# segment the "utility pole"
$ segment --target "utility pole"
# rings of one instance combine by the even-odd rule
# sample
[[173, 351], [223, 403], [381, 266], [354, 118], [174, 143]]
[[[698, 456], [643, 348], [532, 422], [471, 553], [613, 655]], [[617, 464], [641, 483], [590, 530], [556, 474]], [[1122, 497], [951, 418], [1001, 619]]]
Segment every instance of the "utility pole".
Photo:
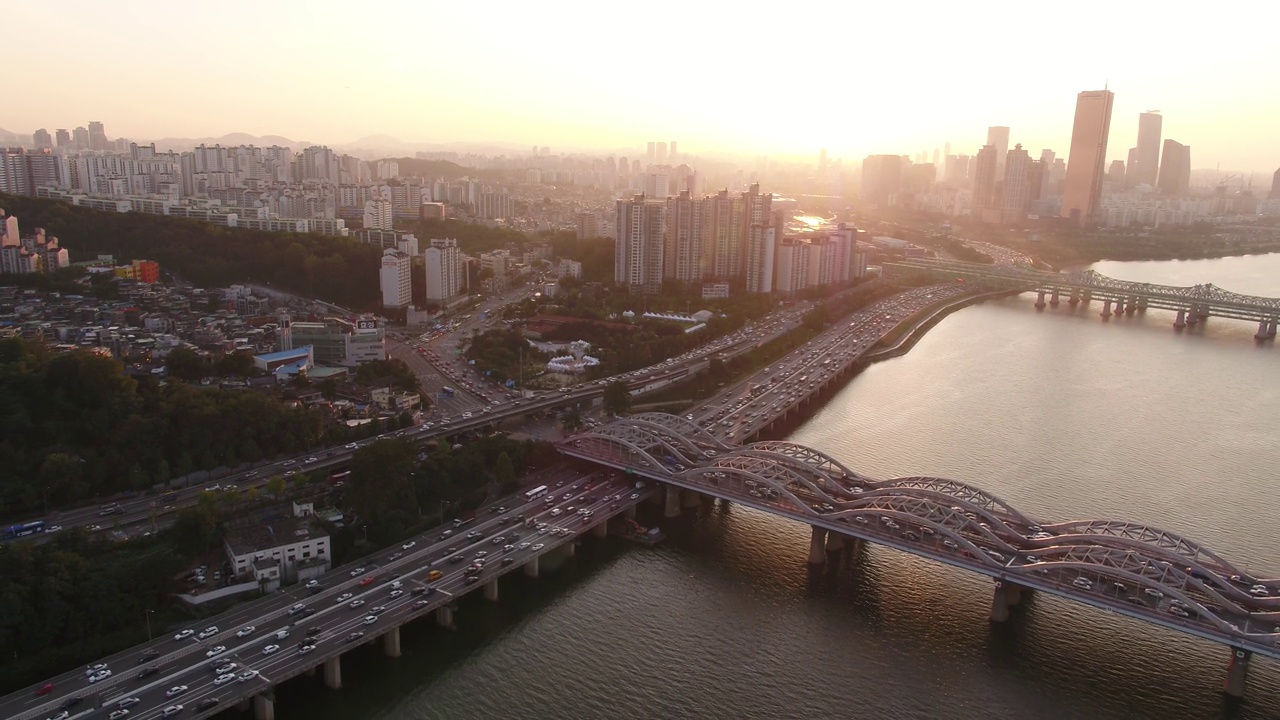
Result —
[[150, 609], [146, 609], [145, 612], [148, 634], [148, 639], [149, 643], [153, 638], [152, 635], [152, 631], [150, 623], [150, 617], [154, 610]]

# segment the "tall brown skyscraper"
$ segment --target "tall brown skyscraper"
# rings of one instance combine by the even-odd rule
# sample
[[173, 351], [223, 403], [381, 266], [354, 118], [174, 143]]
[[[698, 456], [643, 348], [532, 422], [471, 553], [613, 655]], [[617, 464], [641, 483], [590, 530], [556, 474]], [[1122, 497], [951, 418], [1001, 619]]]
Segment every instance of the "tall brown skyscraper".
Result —
[[1114, 94], [1108, 90], [1082, 92], [1078, 94], [1060, 215], [1082, 226], [1093, 225], [1095, 213], [1100, 200]]
[[1156, 111], [1149, 111], [1140, 114], [1136, 158], [1137, 166], [1128, 168], [1128, 172], [1137, 172], [1137, 177], [1132, 180], [1132, 185], [1145, 184], [1155, 188], [1157, 184], [1161, 150], [1162, 116]]

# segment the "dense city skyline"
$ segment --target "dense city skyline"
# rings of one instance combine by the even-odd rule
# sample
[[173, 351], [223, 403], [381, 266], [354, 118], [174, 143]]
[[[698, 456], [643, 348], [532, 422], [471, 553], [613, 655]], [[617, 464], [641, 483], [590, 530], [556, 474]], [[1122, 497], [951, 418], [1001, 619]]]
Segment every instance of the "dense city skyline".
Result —
[[[914, 154], [951, 144], [952, 152], [977, 153], [990, 126], [1010, 126], [1010, 143], [1066, 152], [1075, 93], [1107, 86], [1116, 93], [1108, 160], [1122, 159], [1137, 142], [1138, 113], [1158, 108], [1164, 117], [1164, 134], [1194, 148], [1194, 166], [1270, 172], [1280, 165], [1280, 139], [1267, 127], [1280, 109], [1280, 99], [1264, 92], [1267, 44], [1277, 9], [1257, 2], [1246, 12], [1185, 22], [1166, 13], [1090, 2], [1068, 16], [1031, 17], [1023, 6], [989, 2], [986, 12], [939, 7], [924, 21], [915, 8], [860, 10], [796, 6], [768, 23], [768, 43], [761, 39], [759, 15], [721, 17], [714, 9], [661, 4], [603, 19], [599, 6], [568, 4], [511, 7], [481, 16], [460, 7], [397, 7], [395, 17], [334, 8], [318, 15], [309, 5], [233, 3], [217, 15], [148, 0], [120, 7], [74, 1], [57, 13], [60, 52], [41, 57], [40, 72], [16, 73], [7, 86], [13, 102], [0, 126], [20, 134], [102, 120], [114, 135], [147, 140], [244, 132], [340, 146], [379, 133], [410, 143], [502, 143], [551, 146], [557, 151], [637, 148], [647, 137], [677, 137], [687, 152], [813, 158], [821, 146], [848, 163], [873, 153]], [[208, 71], [190, 62], [150, 63], [146, 67], [149, 102], [92, 72], [103, 36], [165, 36], [192, 22], [222, 46]], [[643, 44], [676, 34], [691, 38], [684, 49], [637, 68], [607, 26]], [[1005, 31], [994, 31], [989, 17], [1025, 18], [1014, 24], [1045, 36], [1032, 62], [1010, 62]], [[664, 84], [663, 92], [637, 92], [636, 77], [662, 77], [684, 67], [698, 82]], [[48, 23], [48, 9], [29, 2], [10, 11], [14, 27], [38, 27]], [[794, 18], [820, 18], [832, 36], [805, 43], [799, 56], [785, 50], [812, 27]], [[1231, 37], [1231, 61], [1208, 63], [1196, 43]], [[273, 31], [266, 42], [239, 30], [248, 16]], [[374, 48], [363, 56], [342, 52], [353, 47]], [[992, 42], [973, 42], [987, 32]]]

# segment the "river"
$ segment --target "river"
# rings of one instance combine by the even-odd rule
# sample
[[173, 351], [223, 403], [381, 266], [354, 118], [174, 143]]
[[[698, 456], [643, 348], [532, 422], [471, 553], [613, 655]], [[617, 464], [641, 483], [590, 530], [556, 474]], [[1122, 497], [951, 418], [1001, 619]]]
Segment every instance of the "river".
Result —
[[[654, 550], [609, 541], [591, 544], [557, 570], [544, 563], [542, 580], [504, 579], [501, 603], [464, 599], [454, 633], [423, 622], [405, 631], [402, 657], [392, 661], [368, 646], [343, 657], [345, 690], [329, 691], [311, 677], [278, 688], [278, 718], [875, 718], [985, 720], [994, 718], [1171, 719], [1280, 717], [1280, 664], [1255, 657], [1243, 703], [1228, 706], [1221, 695], [1227, 648], [1044, 595], [1035, 595], [1003, 626], [988, 623], [991, 580], [883, 548], [869, 547], [847, 571], [807, 569], [808, 529], [746, 508], [717, 506], [663, 524], [669, 539]], [[1280, 458], [1276, 347], [1252, 340], [1255, 325], [1216, 318], [1187, 332], [1173, 332], [1171, 314], [1159, 310], [1102, 321], [1099, 306], [1034, 310], [1034, 295], [972, 305], [940, 321], [907, 355], [869, 367], [790, 438], [831, 453], [861, 473], [882, 477], [922, 474], [956, 478], [992, 491], [1022, 511], [1046, 520], [1105, 517], [1133, 520], [1180, 532], [1251, 569], [1280, 571], [1274, 528], [1280, 506], [1272, 487]], [[1184, 285], [1208, 281], [1232, 291], [1280, 297], [1280, 255], [1200, 261], [1096, 264], [1095, 269], [1112, 277]]]

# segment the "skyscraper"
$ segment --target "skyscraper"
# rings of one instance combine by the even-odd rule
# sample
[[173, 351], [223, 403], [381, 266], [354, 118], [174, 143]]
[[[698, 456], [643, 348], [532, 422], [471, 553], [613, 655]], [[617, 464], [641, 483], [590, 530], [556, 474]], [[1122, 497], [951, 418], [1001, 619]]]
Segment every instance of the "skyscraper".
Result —
[[666, 199], [666, 230], [663, 279], [684, 283], [700, 282], [702, 276], [703, 234], [702, 200], [694, 197], [690, 189], [680, 190], [679, 196]]
[[1136, 159], [1137, 163], [1136, 168], [1131, 166], [1127, 170], [1127, 174], [1137, 173], [1133, 184], [1146, 184], [1154, 187], [1157, 183], [1161, 146], [1162, 116], [1156, 111], [1151, 111], [1140, 114]]
[[69, 131], [65, 129], [56, 129], [56, 139], [57, 147], [62, 148], [70, 148], [71, 144], [72, 144], [71, 135]]
[[387, 308], [396, 308], [407, 307], [411, 302], [411, 258], [407, 253], [394, 249], [387, 249], [383, 252], [380, 271], [380, 285], [383, 306]]
[[664, 164], [667, 160], [667, 142], [658, 142], [656, 149], [656, 160], [658, 164]]
[[1165, 139], [1163, 146], [1163, 161], [1160, 168], [1157, 186], [1161, 194], [1175, 197], [1183, 195], [1187, 190], [1189, 185], [1190, 163], [1190, 147], [1177, 142], [1171, 139]]
[[993, 126], [988, 128], [987, 145], [991, 145], [995, 148], [996, 156], [996, 177], [1002, 177], [1009, 145], [1009, 136], [1010, 128], [1003, 126]]
[[1110, 164], [1107, 174], [1107, 182], [1111, 183], [1113, 187], [1118, 188], [1124, 187], [1126, 183], [1126, 174], [1127, 174], [1125, 162], [1120, 160], [1113, 160]]
[[90, 148], [90, 138], [89, 131], [81, 125], [73, 130], [74, 143], [77, 148], [86, 150]]
[[669, 157], [674, 161], [677, 156], [677, 141], [672, 140], [669, 144]]
[[905, 162], [903, 156], [891, 155], [871, 155], [864, 159], [862, 166], [862, 175], [861, 196], [864, 201], [887, 207], [893, 205], [895, 197], [902, 189]]
[[1006, 156], [1005, 172], [1003, 178], [1002, 201], [1002, 222], [1006, 224], [1017, 224], [1023, 220], [1028, 200], [1029, 190], [1029, 173], [1031, 160], [1027, 151], [1022, 148], [1021, 144], [1017, 144]]
[[664, 263], [665, 216], [666, 204], [662, 201], [649, 201], [642, 193], [629, 200], [619, 199], [616, 203], [615, 283], [641, 289], [649, 293], [657, 293], [661, 288]]
[[1273, 176], [1273, 181], [1269, 199], [1280, 199], [1280, 169], [1277, 169]]
[[442, 303], [461, 293], [464, 289], [461, 256], [456, 239], [432, 239], [428, 248], [424, 251], [425, 261], [425, 275], [426, 299], [430, 302]]
[[1137, 171], [1138, 163], [1138, 147], [1133, 147], [1128, 150], [1126, 165], [1126, 187], [1133, 187], [1139, 184]]
[[37, 130], [33, 134], [33, 141], [34, 145], [37, 150], [49, 148], [53, 148], [53, 138], [46, 129], [42, 128]]
[[1086, 91], [1078, 94], [1060, 215], [1082, 226], [1092, 225], [1100, 198], [1114, 94], [1106, 89], [1099, 91]]
[[749, 226], [747, 244], [746, 293], [768, 293], [773, 291], [774, 262], [776, 253], [776, 227], [757, 223]]
[[93, 150], [105, 150], [109, 149], [109, 144], [103, 123], [98, 121], [91, 121], [88, 126], [89, 142], [89, 148]]
[[995, 207], [997, 199], [995, 195], [997, 149], [989, 144], [982, 147], [974, 158], [973, 182], [971, 200], [971, 216], [978, 221], [983, 221], [983, 210]]

